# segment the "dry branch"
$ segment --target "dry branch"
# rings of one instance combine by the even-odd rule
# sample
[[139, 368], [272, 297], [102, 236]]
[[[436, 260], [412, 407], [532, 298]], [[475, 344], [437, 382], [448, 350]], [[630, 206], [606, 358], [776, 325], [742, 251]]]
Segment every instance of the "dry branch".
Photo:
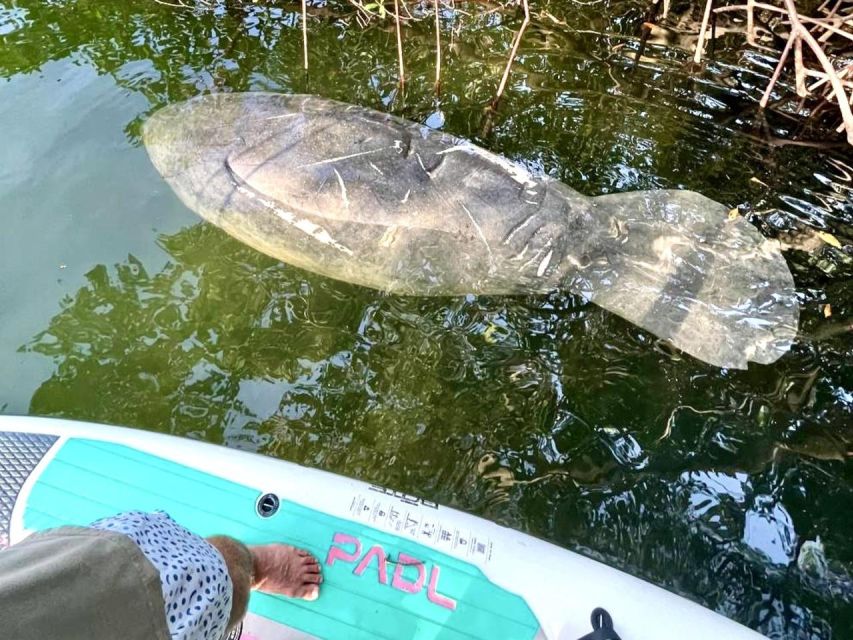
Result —
[[502, 96], [506, 86], [511, 68], [517, 53], [521, 40], [526, 29], [530, 22], [530, 14], [528, 0], [522, 0], [525, 16], [521, 26], [514, 39], [508, 59], [507, 64], [504, 71], [492, 106], [496, 107]]
[[303, 66], [306, 71], [308, 70], [308, 52], [307, 19], [307, 11], [306, 0], [302, 0], [302, 20], [303, 52]]
[[399, 0], [394, 0], [394, 13], [397, 45], [399, 72], [399, 83], [402, 87], [405, 83], [405, 76], [403, 56], [402, 43], [399, 6]]
[[[836, 103], [842, 124], [838, 131], [845, 131], [848, 142], [853, 146], [853, 112], [850, 107], [853, 102], [853, 91], [848, 93], [849, 82], [843, 80], [853, 64], [849, 62], [840, 72], [836, 67], [839, 56], [827, 54], [828, 46], [834, 36], [836, 40], [843, 39], [849, 50], [849, 41], [853, 41], [853, 15], [838, 13], [842, 5], [841, 0], [836, 0], [829, 9], [832, 0], [825, 1], [818, 10], [826, 13], [825, 17], [813, 17], [800, 14], [793, 0], [777, 0], [776, 4], [747, 0], [746, 4], [730, 5], [713, 9], [714, 13], [733, 12], [745, 12], [747, 21], [746, 38], [750, 45], [757, 46], [755, 11], [765, 11], [779, 15], [789, 30], [785, 46], [778, 58], [777, 64], [760, 101], [761, 108], [766, 108], [781, 76], [793, 53], [793, 66], [795, 90], [799, 98], [808, 98], [817, 88], [824, 87], [823, 99]], [[700, 62], [708, 29], [708, 15], [714, 0], [707, 0], [705, 12], [694, 57], [695, 62]], [[820, 78], [818, 82], [807, 85], [806, 77]], [[806, 57], [803, 44], [810, 54]]]
[[702, 22], [694, 56], [694, 63], [698, 64], [701, 60], [702, 50], [703, 52], [705, 38], [708, 31], [709, 20], [712, 8], [713, 8], [714, 0], [706, 0], [706, 4]]
[[437, 94], [440, 90], [441, 72], [441, 49], [440, 30], [439, 7], [439, 0], [433, 0], [435, 20], [436, 52], [436, 76], [434, 89]]

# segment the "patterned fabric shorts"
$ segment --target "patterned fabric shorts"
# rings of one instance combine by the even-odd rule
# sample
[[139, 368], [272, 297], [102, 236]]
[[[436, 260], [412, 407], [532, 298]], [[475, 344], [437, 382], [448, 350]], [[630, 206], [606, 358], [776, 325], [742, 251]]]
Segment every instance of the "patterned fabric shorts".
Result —
[[91, 528], [124, 534], [134, 542], [160, 574], [167, 624], [173, 640], [221, 640], [225, 637], [232, 604], [233, 586], [223, 557], [213, 546], [172, 520], [166, 513], [158, 511], [153, 513], [127, 512], [92, 523]]

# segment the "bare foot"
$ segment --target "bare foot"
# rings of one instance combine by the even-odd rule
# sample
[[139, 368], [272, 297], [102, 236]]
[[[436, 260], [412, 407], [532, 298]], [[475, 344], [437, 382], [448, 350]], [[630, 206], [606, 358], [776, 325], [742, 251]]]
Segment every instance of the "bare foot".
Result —
[[322, 581], [319, 563], [315, 557], [305, 550], [282, 544], [272, 544], [248, 547], [253, 556], [255, 581], [251, 588], [270, 593], [308, 600], [316, 600], [319, 596], [319, 585]]

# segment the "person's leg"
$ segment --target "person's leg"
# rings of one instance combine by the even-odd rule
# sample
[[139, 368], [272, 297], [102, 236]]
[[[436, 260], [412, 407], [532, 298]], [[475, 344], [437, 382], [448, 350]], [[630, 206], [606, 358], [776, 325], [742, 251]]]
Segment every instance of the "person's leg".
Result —
[[207, 542], [217, 549], [225, 561], [232, 583], [232, 602], [228, 625], [229, 633], [246, 613], [253, 576], [253, 557], [246, 546], [234, 539], [226, 536], [213, 536], [206, 538]]

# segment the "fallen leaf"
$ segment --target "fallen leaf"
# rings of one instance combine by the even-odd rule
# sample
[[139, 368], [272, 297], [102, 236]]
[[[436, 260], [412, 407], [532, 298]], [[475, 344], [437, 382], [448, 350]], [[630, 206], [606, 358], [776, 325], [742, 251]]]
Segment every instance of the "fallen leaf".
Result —
[[836, 248], [843, 248], [840, 242], [833, 234], [823, 231], [817, 232], [818, 237], [826, 243]]
[[497, 331], [498, 327], [494, 324], [489, 323], [489, 325], [483, 334], [483, 337], [486, 342], [493, 345], [496, 341], [493, 337], [494, 333]]
[[739, 211], [737, 207], [731, 209], [728, 213], [728, 218], [729, 220], [733, 220], [740, 216]]
[[832, 313], [831, 306], [830, 304], [827, 304], [823, 306], [823, 314], [825, 318], [827, 318], [831, 317]]

